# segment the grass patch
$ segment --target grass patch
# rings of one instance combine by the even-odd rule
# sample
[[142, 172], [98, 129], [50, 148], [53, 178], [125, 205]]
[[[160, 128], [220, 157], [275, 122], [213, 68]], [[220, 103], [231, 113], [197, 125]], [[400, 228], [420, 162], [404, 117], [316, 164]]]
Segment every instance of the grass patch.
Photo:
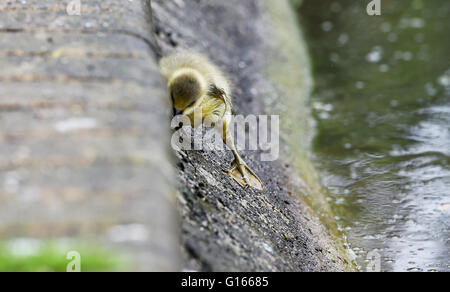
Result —
[[19, 239], [6, 242], [0, 242], [0, 272], [66, 272], [68, 264], [77, 258], [67, 258], [69, 252], [74, 251], [78, 252], [80, 256], [80, 267], [82, 272], [117, 271], [122, 270], [126, 270], [127, 262], [122, 256], [104, 249], [83, 243], [42, 241], [31, 239]]

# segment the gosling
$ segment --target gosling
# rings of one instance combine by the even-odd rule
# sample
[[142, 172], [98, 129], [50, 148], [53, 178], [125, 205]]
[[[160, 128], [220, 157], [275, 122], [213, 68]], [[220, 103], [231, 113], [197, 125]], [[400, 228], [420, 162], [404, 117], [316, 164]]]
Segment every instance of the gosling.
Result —
[[186, 52], [181, 52], [163, 58], [160, 63], [161, 72], [166, 78], [175, 113], [180, 113], [190, 119], [191, 123], [195, 127], [200, 125], [196, 120], [200, 115], [202, 124], [206, 120], [213, 126], [220, 121], [224, 124], [221, 133], [223, 141], [231, 150], [235, 158], [232, 164], [232, 169], [227, 172], [228, 176], [245, 188], [249, 187], [259, 190], [263, 190], [263, 185], [261, 181], [240, 156], [235, 146], [234, 140], [229, 130], [232, 118], [232, 113], [231, 90], [230, 83], [218, 67], [212, 64], [210, 60], [196, 53]]

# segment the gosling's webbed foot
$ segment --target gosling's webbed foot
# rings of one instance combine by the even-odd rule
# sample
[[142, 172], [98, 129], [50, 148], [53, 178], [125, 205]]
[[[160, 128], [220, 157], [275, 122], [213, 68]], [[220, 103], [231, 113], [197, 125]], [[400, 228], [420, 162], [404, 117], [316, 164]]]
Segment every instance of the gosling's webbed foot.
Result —
[[246, 188], [250, 187], [259, 190], [263, 190], [263, 185], [261, 181], [256, 175], [247, 165], [244, 161], [240, 162], [238, 160], [234, 160], [232, 163], [233, 168], [229, 171], [228, 170], [228, 175], [244, 188]]

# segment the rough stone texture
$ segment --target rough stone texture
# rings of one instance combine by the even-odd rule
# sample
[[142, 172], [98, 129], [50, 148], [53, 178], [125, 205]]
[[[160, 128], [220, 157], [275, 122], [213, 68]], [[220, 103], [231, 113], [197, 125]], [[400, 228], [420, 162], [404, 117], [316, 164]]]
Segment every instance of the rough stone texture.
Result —
[[222, 170], [229, 168], [232, 157], [231, 152], [195, 151], [186, 152], [187, 156], [179, 155], [178, 167], [179, 179], [179, 201], [182, 219], [182, 238], [185, 269], [207, 271], [334, 271], [353, 270], [352, 265], [348, 263], [342, 249], [335, 244], [324, 226], [304, 201], [303, 197], [320, 196], [314, 172], [308, 162], [308, 147], [311, 131], [305, 104], [311, 85], [306, 53], [299, 32], [295, 29], [296, 23], [286, 1], [230, 0], [226, 1], [212, 0], [153, 0], [152, 5], [155, 31], [162, 56], [180, 49], [195, 50], [207, 55], [227, 72], [235, 86], [234, 95], [235, 114], [280, 114], [282, 120], [283, 153], [285, 157], [295, 156], [302, 161], [293, 167], [280, 160], [271, 163], [259, 161], [259, 152], [247, 152], [243, 155], [247, 162], [259, 175], [265, 185], [265, 191], [244, 190], [229, 178]]
[[321, 197], [315, 174], [308, 162], [309, 127], [306, 99], [311, 87], [306, 53], [296, 35], [295, 24], [286, 1], [259, 0], [164, 0], [152, 1], [158, 45], [153, 37], [149, 1], [141, 0], [81, 0], [81, 16], [69, 16], [66, 11], [69, 0], [13, 0], [0, 2], [0, 169], [0, 241], [24, 237], [51, 239], [71, 238], [113, 248], [135, 260], [131, 270], [179, 270], [178, 235], [175, 223], [177, 217], [172, 210], [173, 176], [167, 114], [169, 107], [165, 85], [158, 71], [155, 56], [169, 53], [178, 48], [188, 48], [207, 54], [228, 73], [234, 85], [235, 111], [240, 114], [281, 114], [284, 159], [269, 163], [259, 161], [259, 152], [246, 152], [243, 156], [265, 183], [265, 192], [243, 190], [223, 173], [233, 158], [230, 152], [191, 152], [177, 161], [183, 268], [190, 270], [217, 271], [338, 271], [351, 269], [339, 247], [334, 244], [326, 229], [304, 201], [305, 197]]
[[95, 0], [81, 0], [81, 16], [69, 16], [65, 10], [70, 1], [52, 0], [4, 1], [0, 5], [0, 240], [9, 240], [20, 237], [47, 239], [73, 238], [96, 244], [106, 245], [133, 259], [132, 270], [178, 270], [178, 239], [175, 222], [177, 217], [173, 211], [173, 171], [169, 149], [168, 111], [169, 107], [165, 85], [159, 73], [152, 47], [149, 1]]

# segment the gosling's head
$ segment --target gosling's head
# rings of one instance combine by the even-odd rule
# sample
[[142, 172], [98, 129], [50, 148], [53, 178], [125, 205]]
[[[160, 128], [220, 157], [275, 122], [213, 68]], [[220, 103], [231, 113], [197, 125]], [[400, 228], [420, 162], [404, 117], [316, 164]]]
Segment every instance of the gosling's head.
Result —
[[168, 85], [171, 96], [173, 100], [174, 108], [181, 111], [194, 104], [198, 99], [204, 95], [207, 90], [208, 85], [204, 77], [196, 70], [189, 68], [181, 68], [176, 71], [171, 78]]

